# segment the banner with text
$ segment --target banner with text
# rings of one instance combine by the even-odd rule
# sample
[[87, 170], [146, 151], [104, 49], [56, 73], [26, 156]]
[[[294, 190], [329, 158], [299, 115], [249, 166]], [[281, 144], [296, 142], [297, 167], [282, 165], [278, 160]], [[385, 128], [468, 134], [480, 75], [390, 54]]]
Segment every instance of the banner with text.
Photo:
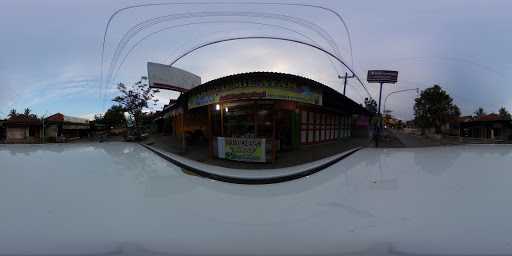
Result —
[[253, 138], [239, 138], [217, 137], [218, 157], [220, 158], [238, 161], [257, 162], [265, 162], [265, 139]]
[[223, 87], [222, 90], [213, 90], [190, 96], [188, 102], [188, 108], [190, 109], [211, 104], [235, 100], [248, 99], [274, 99], [285, 100], [318, 105], [322, 105], [322, 93], [314, 90], [307, 86], [300, 86], [289, 84], [285, 86], [254, 85], [236, 86], [237, 85]]

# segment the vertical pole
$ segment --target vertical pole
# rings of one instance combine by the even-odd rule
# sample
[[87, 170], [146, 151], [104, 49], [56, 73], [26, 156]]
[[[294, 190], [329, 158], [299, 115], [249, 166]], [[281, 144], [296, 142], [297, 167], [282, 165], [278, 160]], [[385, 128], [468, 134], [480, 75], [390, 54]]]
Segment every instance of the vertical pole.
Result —
[[277, 144], [276, 137], [276, 119], [277, 111], [274, 104], [272, 111], [273, 109], [272, 117], [273, 115], [272, 127], [273, 125], [272, 134], [272, 163], [274, 163], [276, 159]]
[[42, 122], [42, 136], [41, 140], [42, 138], [42, 142], [44, 145], [45, 141], [45, 119], [43, 115]]
[[345, 73], [344, 80], [343, 94], [344, 96], [346, 92], [347, 78], [348, 75], [346, 71]]
[[183, 153], [186, 152], [186, 141], [185, 124], [185, 110], [183, 110], [181, 121], [182, 138], [182, 149]]
[[224, 111], [223, 107], [224, 108], [223, 104], [220, 104], [220, 111], [221, 127], [221, 137], [224, 137]]
[[208, 115], [208, 123], [207, 127], [208, 133], [208, 146], [209, 148], [208, 155], [211, 160], [213, 157], [213, 133], [212, 114], [212, 110], [211, 112], [212, 105], [207, 105]]
[[253, 101], [252, 106], [252, 110], [253, 114], [252, 115], [254, 122], [254, 133], [256, 138], [260, 137], [259, 136], [258, 131], [258, 116], [257, 111], [258, 113], [258, 107], [255, 101], [254, 103]]
[[381, 100], [383, 83], [380, 83], [379, 101], [378, 104], [378, 119], [379, 117], [377, 128], [377, 135], [375, 141], [375, 146], [378, 147], [379, 140], [381, 136], [382, 122], [381, 105]]

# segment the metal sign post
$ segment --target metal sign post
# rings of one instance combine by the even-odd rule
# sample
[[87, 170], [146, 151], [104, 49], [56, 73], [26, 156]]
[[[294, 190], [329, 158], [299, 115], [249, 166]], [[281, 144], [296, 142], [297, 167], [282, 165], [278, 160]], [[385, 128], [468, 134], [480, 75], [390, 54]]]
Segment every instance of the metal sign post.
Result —
[[378, 116], [379, 120], [376, 128], [375, 145], [377, 148], [379, 144], [379, 140], [381, 136], [382, 128], [382, 120], [381, 105], [382, 89], [384, 83], [397, 83], [398, 71], [382, 70], [369, 70], [367, 76], [367, 81], [370, 83], [380, 83], [379, 99], [378, 106]]

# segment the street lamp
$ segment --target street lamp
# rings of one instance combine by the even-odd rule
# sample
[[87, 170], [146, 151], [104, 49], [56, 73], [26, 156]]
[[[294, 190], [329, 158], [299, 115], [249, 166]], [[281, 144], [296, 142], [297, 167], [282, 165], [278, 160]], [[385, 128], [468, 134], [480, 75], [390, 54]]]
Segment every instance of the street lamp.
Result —
[[407, 89], [399, 90], [388, 93], [386, 97], [385, 98], [384, 104], [383, 107], [383, 111], [385, 114], [386, 110], [386, 104], [388, 97], [394, 94], [400, 93], [403, 92], [412, 91], [416, 91], [417, 94], [419, 94], [419, 88], [413, 88], [411, 89]]

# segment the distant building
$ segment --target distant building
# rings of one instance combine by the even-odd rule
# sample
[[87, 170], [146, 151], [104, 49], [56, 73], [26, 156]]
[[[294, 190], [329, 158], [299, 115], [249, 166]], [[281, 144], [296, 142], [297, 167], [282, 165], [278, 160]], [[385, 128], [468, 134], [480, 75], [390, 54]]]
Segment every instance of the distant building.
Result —
[[5, 126], [6, 120], [0, 120], [0, 143], [4, 142], [6, 134], [6, 130]]
[[405, 127], [407, 128], [412, 128], [410, 129], [415, 128], [416, 128], [415, 122], [414, 119], [413, 120], [409, 120], [405, 122]]
[[20, 115], [19, 116], [11, 117], [5, 121], [4, 125], [5, 129], [5, 143], [41, 143], [42, 132], [41, 121], [37, 118]]
[[498, 115], [493, 113], [494, 114], [485, 115], [481, 117], [477, 118], [466, 118], [461, 120], [460, 125], [460, 135], [461, 137], [477, 139], [483, 140], [491, 143], [505, 141], [512, 141], [512, 120], [507, 120], [501, 119]]
[[384, 126], [390, 128], [402, 128], [403, 124], [402, 121], [388, 114], [386, 114], [385, 116], [384, 114], [383, 120]]
[[63, 142], [89, 136], [90, 128], [89, 120], [88, 119], [69, 116], [64, 115], [60, 113], [55, 114], [50, 116], [45, 119], [45, 136], [48, 142]]

